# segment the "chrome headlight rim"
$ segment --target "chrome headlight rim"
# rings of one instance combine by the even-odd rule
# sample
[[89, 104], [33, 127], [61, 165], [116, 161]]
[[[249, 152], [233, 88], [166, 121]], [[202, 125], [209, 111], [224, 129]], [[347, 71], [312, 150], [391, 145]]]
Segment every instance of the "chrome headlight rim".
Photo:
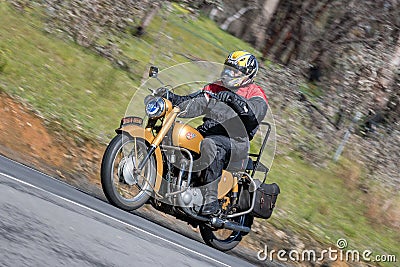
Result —
[[146, 105], [145, 111], [146, 111], [147, 116], [151, 119], [160, 118], [158, 117], [162, 116], [165, 110], [165, 102], [162, 97], [155, 97], [155, 98], [149, 101]]

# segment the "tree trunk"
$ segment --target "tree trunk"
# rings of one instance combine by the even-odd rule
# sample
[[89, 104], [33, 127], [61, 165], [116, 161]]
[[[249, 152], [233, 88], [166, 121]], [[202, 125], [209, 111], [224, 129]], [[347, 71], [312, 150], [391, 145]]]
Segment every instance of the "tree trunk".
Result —
[[279, 4], [280, 0], [265, 0], [261, 10], [261, 14], [256, 18], [252, 24], [251, 29], [252, 34], [254, 35], [255, 39], [254, 46], [255, 44], [256, 49], [261, 49], [264, 45], [266, 36], [266, 32], [269, 24], [270, 23], [275, 12], [276, 11]]
[[154, 2], [149, 8], [145, 15], [142, 19], [140, 24], [137, 28], [136, 35], [138, 36], [142, 36], [145, 32], [147, 28], [150, 24], [153, 18], [155, 17], [159, 10], [161, 6], [162, 5], [158, 2]]
[[[289, 8], [288, 13], [290, 13], [291, 18], [284, 25], [283, 29], [280, 31], [275, 43], [271, 47], [269, 53], [271, 55], [276, 59], [280, 59], [282, 55], [291, 42], [295, 28], [296, 27], [300, 27], [299, 22], [304, 12], [314, 1], [312, 0], [302, 2], [298, 2], [293, 6]], [[297, 13], [292, 13], [295, 11]]]
[[396, 46], [394, 55], [391, 61], [389, 66], [392, 72], [392, 79], [390, 80], [393, 80], [393, 77], [395, 73], [394, 71], [400, 66], [400, 35], [399, 35]]
[[392, 85], [395, 79], [396, 75], [396, 71], [400, 66], [400, 36], [399, 36], [395, 47], [394, 52], [390, 58], [388, 59], [388, 63], [386, 68], [382, 68], [380, 71], [377, 83], [375, 86], [375, 100], [377, 105], [377, 109], [381, 109], [385, 107], [388, 103], [389, 99], [389, 93], [387, 89]]
[[[277, 11], [268, 27], [268, 35], [265, 39], [264, 46], [262, 50], [264, 59], [268, 55], [269, 55], [285, 64], [288, 64], [292, 58], [299, 58], [301, 51], [305, 49], [303, 43], [307, 42], [304, 36], [308, 36], [309, 39], [310, 32], [302, 28], [308, 23], [313, 26], [320, 18], [320, 16], [326, 13], [330, 2], [330, 0], [321, 0], [323, 1], [310, 0], [306, 1], [296, 1], [286, 2], [280, 1], [279, 5], [276, 7]], [[307, 49], [307, 58], [309, 58], [311, 48]], [[312, 47], [309, 43], [305, 45]], [[315, 52], [315, 48], [311, 50]]]
[[271, 47], [273, 47], [276, 42], [278, 38], [279, 33], [283, 30], [284, 26], [284, 25], [290, 18], [291, 17], [290, 6], [286, 1], [281, 1], [278, 7], [277, 6], [277, 11], [270, 22], [270, 24], [267, 29], [267, 34], [262, 52], [263, 54], [262, 58], [265, 59], [270, 52]]
[[245, 13], [252, 9], [254, 9], [257, 7], [244, 7], [242, 8], [232, 16], [228, 17], [220, 26], [221, 29], [226, 31], [229, 27], [233, 21], [237, 20], [242, 17]]
[[209, 18], [212, 20], [215, 20], [215, 17], [218, 15], [219, 11], [217, 7], [213, 7], [210, 12], [209, 14]]

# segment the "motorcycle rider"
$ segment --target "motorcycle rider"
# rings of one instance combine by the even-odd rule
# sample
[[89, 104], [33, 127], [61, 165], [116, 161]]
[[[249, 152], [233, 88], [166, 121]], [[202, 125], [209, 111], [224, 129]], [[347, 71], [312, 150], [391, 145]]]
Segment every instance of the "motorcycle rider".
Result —
[[204, 182], [207, 184], [205, 192], [205, 201], [200, 214], [207, 215], [215, 214], [219, 209], [218, 196], [218, 181], [221, 176], [223, 169], [242, 169], [246, 166], [250, 140], [254, 137], [259, 125], [267, 113], [267, 107], [268, 100], [261, 87], [252, 82], [258, 71], [258, 63], [254, 55], [245, 51], [234, 51], [228, 55], [224, 63], [224, 68], [218, 81], [207, 85], [199, 92], [183, 96], [161, 90], [157, 94], [168, 98], [173, 104], [186, 111], [182, 117], [190, 118], [204, 115], [203, 124], [197, 128], [204, 138], [200, 147], [202, 162], [205, 162]]

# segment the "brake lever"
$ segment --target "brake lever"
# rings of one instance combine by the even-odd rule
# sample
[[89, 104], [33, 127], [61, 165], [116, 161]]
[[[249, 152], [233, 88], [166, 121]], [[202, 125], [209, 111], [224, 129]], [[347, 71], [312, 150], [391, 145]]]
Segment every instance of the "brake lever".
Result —
[[[148, 88], [148, 89], [151, 93], [152, 96], [156, 96], [157, 89], [153, 90], [155, 89]], [[167, 95], [166, 98], [169, 99], [170, 90], [166, 87], [159, 87], [161, 88], [165, 88], [166, 90]]]
[[155, 96], [155, 92], [157, 91], [150, 88], [147, 89], [151, 92], [152, 97], [153, 96]]

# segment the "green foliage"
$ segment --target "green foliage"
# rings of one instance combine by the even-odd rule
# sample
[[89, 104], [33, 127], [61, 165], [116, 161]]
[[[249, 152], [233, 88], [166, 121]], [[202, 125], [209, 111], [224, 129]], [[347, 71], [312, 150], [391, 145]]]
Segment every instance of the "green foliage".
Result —
[[324, 93], [323, 89], [317, 86], [316, 84], [312, 83], [303, 83], [299, 85], [299, 90], [308, 97], [312, 99], [320, 97], [324, 95]]

